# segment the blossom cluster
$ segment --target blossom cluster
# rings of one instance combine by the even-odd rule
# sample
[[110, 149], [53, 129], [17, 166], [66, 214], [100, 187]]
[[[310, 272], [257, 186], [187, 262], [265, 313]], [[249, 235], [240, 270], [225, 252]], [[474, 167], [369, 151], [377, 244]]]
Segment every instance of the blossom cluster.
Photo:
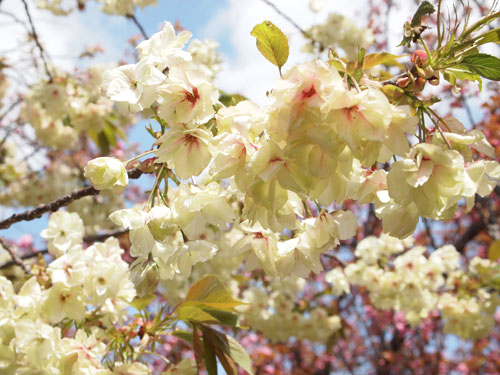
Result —
[[[448, 333], [455, 334], [467, 339], [484, 337], [490, 331], [495, 321], [494, 314], [500, 303], [500, 299], [486, 288], [491, 279], [495, 263], [488, 260], [477, 257], [471, 259], [468, 269], [463, 269], [460, 265], [460, 255], [452, 245], [446, 245], [435, 250], [429, 256], [425, 247], [413, 246], [413, 238], [401, 240], [385, 235], [378, 238], [371, 236], [364, 239], [357, 245], [355, 253], [357, 260], [347, 265], [343, 270], [336, 268], [328, 272], [325, 277], [328, 282], [332, 284], [332, 291], [335, 296], [351, 292], [351, 285], [368, 289], [371, 302], [377, 309], [401, 311], [410, 325], [417, 325], [434, 311], [440, 311], [445, 323], [444, 330]], [[473, 282], [480, 277], [482, 282]], [[477, 289], [472, 293], [472, 289]]]
[[70, 149], [75, 146], [77, 138], [82, 132], [86, 132], [94, 141], [98, 140], [98, 135], [107, 127], [118, 133], [122, 132], [122, 128], [133, 123], [133, 116], [119, 114], [114, 109], [111, 101], [101, 96], [100, 87], [103, 73], [109, 68], [105, 66], [95, 66], [84, 72], [73, 75], [62, 73], [50, 81], [42, 80], [31, 86], [24, 99], [20, 113], [21, 120], [28, 123], [34, 128], [37, 138], [41, 143], [54, 149]]
[[274, 280], [267, 288], [253, 287], [246, 289], [243, 294], [244, 299], [250, 303], [243, 313], [245, 321], [253, 328], [261, 332], [272, 341], [285, 341], [293, 337], [299, 340], [308, 340], [312, 342], [326, 343], [328, 339], [341, 329], [342, 325], [340, 317], [335, 314], [329, 314], [325, 308], [320, 306], [309, 308], [306, 314], [298, 309], [295, 302], [298, 293], [302, 292], [305, 286], [305, 280], [297, 277], [291, 277], [281, 280]]
[[[82, 249], [83, 223], [77, 214], [62, 211], [52, 214], [48, 227], [41, 235], [49, 241], [49, 251], [56, 259], [47, 267], [45, 276], [33, 277], [27, 280], [16, 295], [12, 285], [5, 277], [0, 277], [0, 326], [1, 336], [0, 344], [4, 360], [0, 363], [0, 368], [7, 373], [27, 373], [58, 374], [81, 373], [106, 374], [149, 374], [149, 370], [145, 365], [137, 363], [117, 364], [112, 372], [103, 363], [103, 358], [110, 353], [102, 339], [107, 336], [105, 331], [116, 323], [123, 322], [128, 316], [127, 308], [134, 298], [136, 293], [130, 275], [128, 264], [120, 258], [123, 252], [116, 239], [111, 238], [102, 243], [96, 243], [86, 249]], [[60, 322], [70, 322], [62, 326], [69, 327], [73, 321], [77, 328], [84, 320], [88, 323], [94, 321], [95, 324], [86, 324], [87, 328], [61, 329]]]
[[[479, 130], [466, 132], [456, 119], [446, 119], [447, 132], [429, 133], [427, 143], [412, 144], [406, 137], [415, 133], [418, 120], [408, 106], [392, 104], [377, 86], [351, 87], [334, 66], [318, 60], [298, 65], [288, 70], [269, 93], [269, 105], [262, 108], [246, 99], [228, 107], [219, 102], [219, 93], [207, 74], [193, 60], [193, 55], [183, 50], [191, 34], [185, 30], [176, 35], [173, 25], [166, 23], [162, 30], [137, 46], [140, 61], [109, 70], [103, 81], [103, 93], [123, 110], [155, 117], [163, 129], [155, 142], [155, 163], [160, 166], [157, 182], [164, 178], [178, 187], [168, 187], [168, 200], [156, 205], [153, 193], [146, 209], [127, 209], [111, 214], [112, 221], [131, 230], [132, 256], [147, 258], [151, 254], [164, 270], [161, 275], [188, 274], [194, 263], [208, 261], [217, 251], [217, 247], [208, 241], [191, 239], [188, 228], [212, 225], [223, 231], [233, 227], [244, 236], [233, 245], [233, 254], [246, 254], [246, 270], [262, 267], [269, 275], [283, 277], [291, 274], [306, 277], [311, 270], [317, 273], [323, 270], [318, 255], [356, 234], [357, 223], [353, 212], [326, 210], [351, 198], [361, 203], [375, 203], [376, 213], [382, 220], [385, 232], [403, 239], [414, 232], [420, 216], [443, 220], [452, 217], [463, 197], [470, 208], [476, 194], [489, 195], [500, 175], [500, 165], [495, 161], [473, 160], [472, 148], [493, 157], [492, 148]], [[309, 217], [308, 202], [315, 202], [318, 208], [317, 217]], [[389, 171], [374, 168], [380, 163], [389, 165], [392, 158], [396, 159]], [[228, 203], [240, 202], [241, 211]], [[197, 182], [188, 180], [197, 176]]]
[[348, 59], [355, 60], [357, 55], [358, 48], [365, 48], [371, 45], [374, 41], [374, 35], [370, 28], [360, 28], [356, 26], [355, 22], [347, 17], [337, 13], [330, 13], [322, 24], [315, 25], [306, 31], [312, 41], [304, 47], [308, 51], [314, 49], [314, 43], [319, 43], [323, 49], [333, 48], [340, 49], [344, 51]]

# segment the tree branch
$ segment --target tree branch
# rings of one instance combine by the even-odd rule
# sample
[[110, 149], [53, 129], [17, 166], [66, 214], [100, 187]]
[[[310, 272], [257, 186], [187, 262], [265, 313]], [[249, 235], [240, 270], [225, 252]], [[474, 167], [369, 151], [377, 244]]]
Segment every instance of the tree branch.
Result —
[[423, 218], [423, 222], [425, 227], [426, 232], [429, 238], [431, 246], [435, 249], [437, 249], [436, 243], [432, 232], [431, 229], [430, 224], [427, 218]]
[[456, 249], [459, 253], [463, 253], [466, 245], [470, 241], [481, 232], [486, 229], [486, 225], [483, 220], [479, 222], [473, 223], [461, 237], [456, 241], [454, 245]]
[[[49, 203], [40, 205], [34, 209], [17, 214], [15, 214], [4, 220], [0, 221], [0, 229], [7, 229], [13, 224], [22, 221], [30, 221], [39, 218], [45, 213], [50, 212], [54, 212], [78, 199], [88, 196], [97, 195], [101, 192], [92, 186], [88, 186], [74, 191], [70, 194], [57, 199]], [[140, 177], [143, 173], [139, 168], [135, 168], [128, 171], [129, 178], [136, 179]]]
[[12, 259], [11, 263], [14, 265], [17, 265], [21, 267], [26, 274], [31, 274], [31, 272], [27, 265], [23, 262], [22, 258], [18, 256], [14, 250], [9, 246], [7, 245], [6, 241], [2, 238], [0, 236], [0, 245], [8, 252]]
[[[129, 229], [120, 229], [115, 231], [94, 235], [88, 235], [83, 238], [83, 242], [90, 243], [106, 240], [107, 238], [119, 236], [123, 234], [128, 233]], [[23, 260], [30, 259], [36, 257], [40, 254], [43, 255], [48, 253], [48, 249], [44, 249], [42, 250], [36, 251], [32, 253], [21, 256], [20, 257], [16, 255], [16, 261], [14, 259], [6, 263], [0, 265], [0, 270], [16, 265], [23, 267], [20, 263], [23, 263]], [[6, 246], [3, 247], [8, 251]]]
[[31, 32], [34, 40], [39, 50], [40, 54], [46, 73], [51, 81], [53, 80], [53, 77], [48, 67], [48, 65], [45, 54], [47, 54], [46, 53], [39, 40], [39, 38], [35, 28], [34, 25], [28, 5], [26, 0], [20, 0], [23, 2], [26, 14], [31, 28]]
[[130, 15], [128, 15], [127, 18], [131, 19], [133, 22], [137, 27], [144, 38], [145, 39], [149, 39], [149, 38], [145, 30], [138, 20], [134, 14]]

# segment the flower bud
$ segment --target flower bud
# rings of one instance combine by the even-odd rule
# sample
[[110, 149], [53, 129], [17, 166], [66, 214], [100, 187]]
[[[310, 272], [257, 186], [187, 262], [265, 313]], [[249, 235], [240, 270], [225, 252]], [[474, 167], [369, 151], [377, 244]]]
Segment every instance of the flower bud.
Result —
[[160, 280], [158, 267], [156, 265], [148, 263], [144, 267], [140, 266], [136, 267], [132, 272], [131, 277], [134, 283], [136, 291], [138, 297], [143, 297], [147, 295], [155, 293], [157, 289]]
[[114, 193], [121, 194], [124, 190], [128, 183], [128, 175], [124, 165], [120, 160], [112, 157], [99, 157], [88, 162], [84, 170], [84, 174], [91, 182], [96, 190], [113, 189]]
[[411, 58], [411, 62], [413, 62], [417, 67], [421, 67], [425, 65], [428, 61], [428, 57], [426, 51], [422, 50], [418, 50], [414, 51]]

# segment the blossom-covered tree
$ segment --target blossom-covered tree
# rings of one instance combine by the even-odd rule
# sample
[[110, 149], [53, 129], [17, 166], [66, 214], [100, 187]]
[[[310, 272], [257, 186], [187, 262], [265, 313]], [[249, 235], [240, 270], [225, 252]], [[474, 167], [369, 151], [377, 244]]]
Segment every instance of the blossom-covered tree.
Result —
[[[134, 50], [127, 64], [93, 65], [70, 72], [52, 64], [30, 13], [34, 6], [62, 17], [85, 9], [87, 1], [21, 0], [27, 23], [0, 8], [0, 15], [21, 23], [29, 35], [25, 45], [31, 81], [18, 81], [19, 70], [7, 54], [0, 59], [0, 203], [16, 212], [0, 219], [0, 229], [25, 228], [40, 216], [48, 219], [36, 242], [31, 236], [14, 237], [10, 231], [0, 232], [0, 373], [5, 374], [216, 374], [223, 371], [228, 374], [499, 374], [500, 236], [499, 92], [500, 60], [497, 56], [500, 37], [498, 1], [454, 5], [442, 0], [417, 2], [401, 30], [400, 54], [387, 52], [388, 16], [399, 2], [383, 0], [367, 1], [370, 17], [365, 27], [340, 14], [328, 14], [323, 22], [304, 30], [272, 1], [262, 0], [302, 34], [304, 62], [290, 65], [288, 37], [275, 24], [265, 20], [247, 32], [277, 75], [264, 105], [255, 103], [238, 93], [223, 92], [214, 83], [223, 62], [215, 41], [192, 39], [191, 33], [169, 19], [149, 38], [133, 11], [156, 4], [155, 0], [97, 0], [106, 14], [130, 18], [137, 26], [144, 40], [132, 39]], [[139, 127], [150, 139], [144, 151], [126, 141], [128, 132]], [[80, 58], [92, 58], [100, 48], [89, 48]], [[311, 11], [319, 12], [323, 2], [310, 0]]]

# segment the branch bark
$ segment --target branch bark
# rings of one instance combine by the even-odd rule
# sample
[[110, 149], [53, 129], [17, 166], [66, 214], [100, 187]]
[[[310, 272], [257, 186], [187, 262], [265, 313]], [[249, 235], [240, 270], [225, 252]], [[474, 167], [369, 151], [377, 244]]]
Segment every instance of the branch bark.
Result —
[[8, 263], [12, 263], [12, 265], [17, 265], [21, 267], [26, 274], [31, 274], [31, 272], [27, 265], [24, 263], [22, 258], [18, 256], [16, 252], [8, 245], [4, 239], [0, 237], [0, 245], [8, 252], [12, 259], [12, 261]]
[[26, 0], [22, 0], [28, 20], [31, 28], [31, 32], [34, 40], [39, 50], [40, 54], [44, 67], [46, 73], [51, 81], [53, 80], [53, 77], [49, 69], [48, 64], [46, 57], [46, 52], [41, 44], [31, 16], [28, 5]]
[[[80, 199], [87, 196], [97, 195], [101, 192], [92, 186], [88, 186], [74, 191], [70, 194], [57, 199], [49, 203], [40, 205], [34, 209], [17, 214], [15, 214], [4, 220], [0, 221], [0, 229], [7, 229], [13, 224], [22, 221], [31, 221], [40, 217], [45, 213], [50, 212], [54, 212], [76, 200]], [[128, 171], [129, 178], [136, 179], [140, 177], [143, 173], [139, 168], [135, 168]]]
[[[34, 258], [38, 256], [39, 254], [43, 255], [48, 253], [48, 249], [43, 249], [32, 253], [21, 256], [19, 256], [16, 254], [9, 253], [13, 259], [10, 261], [1, 265], [0, 266], [0, 270], [16, 265], [18, 265], [24, 268], [22, 265], [24, 260]], [[106, 240], [107, 238], [119, 236], [123, 234], [128, 233], [128, 229], [120, 229], [115, 231], [94, 235], [88, 235], [83, 238], [83, 242], [90, 243]], [[6, 246], [3, 245], [6, 250], [9, 251]], [[13, 255], [17, 258], [15, 260]], [[1, 243], [1, 237], [0, 240]]]

